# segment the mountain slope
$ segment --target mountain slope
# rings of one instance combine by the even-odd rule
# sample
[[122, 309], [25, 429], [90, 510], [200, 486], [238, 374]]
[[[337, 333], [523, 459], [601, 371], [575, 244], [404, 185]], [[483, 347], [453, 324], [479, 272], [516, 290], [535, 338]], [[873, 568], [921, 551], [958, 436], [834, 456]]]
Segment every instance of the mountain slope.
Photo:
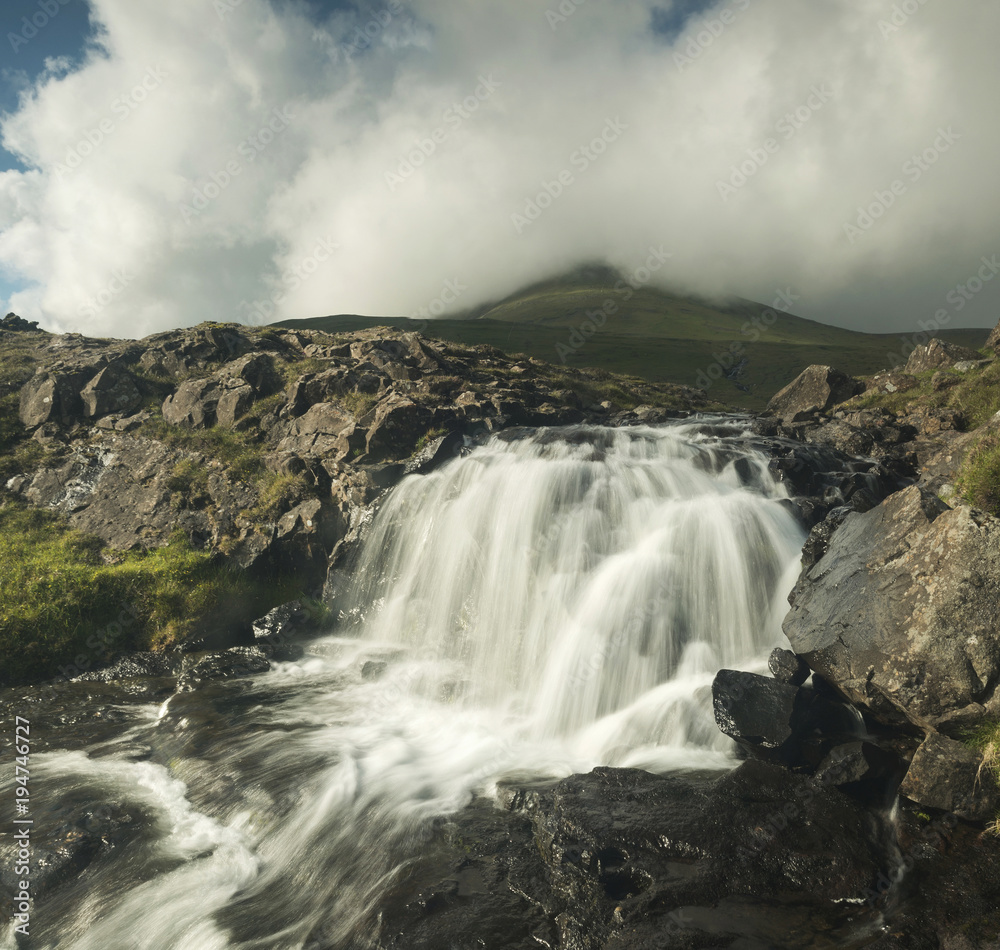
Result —
[[[633, 287], [612, 269], [592, 266], [523, 289], [502, 300], [446, 318], [422, 320], [344, 315], [285, 321], [278, 325], [340, 332], [379, 325], [418, 330], [426, 336], [470, 344], [490, 344], [509, 353], [525, 353], [536, 358], [577, 367], [593, 367], [661, 382], [668, 381], [705, 387], [714, 399], [745, 408], [759, 408], [810, 363], [830, 364], [854, 375], [867, 375], [904, 360], [915, 335], [867, 334], [818, 323], [778, 309], [789, 304], [779, 298], [772, 307], [742, 299], [718, 303], [670, 292], [650, 285]], [[936, 336], [973, 348], [982, 347], [988, 334], [986, 329], [937, 331]]]

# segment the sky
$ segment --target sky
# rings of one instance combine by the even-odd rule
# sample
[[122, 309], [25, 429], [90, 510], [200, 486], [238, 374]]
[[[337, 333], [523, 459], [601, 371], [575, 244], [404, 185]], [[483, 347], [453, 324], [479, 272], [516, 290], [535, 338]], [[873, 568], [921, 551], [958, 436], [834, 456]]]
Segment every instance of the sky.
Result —
[[6, 0], [0, 18], [0, 313], [12, 310], [50, 330], [129, 338], [209, 320], [257, 323], [327, 314], [436, 315], [477, 306], [584, 263], [606, 262], [631, 275], [654, 259], [649, 279], [667, 288], [717, 299], [736, 295], [769, 303], [781, 293], [798, 315], [872, 333], [996, 324], [1000, 316], [1000, 112], [996, 105], [1000, 4], [971, 0], [526, 0], [500, 4], [476, 0], [173, 0], [168, 5], [118, 0]]

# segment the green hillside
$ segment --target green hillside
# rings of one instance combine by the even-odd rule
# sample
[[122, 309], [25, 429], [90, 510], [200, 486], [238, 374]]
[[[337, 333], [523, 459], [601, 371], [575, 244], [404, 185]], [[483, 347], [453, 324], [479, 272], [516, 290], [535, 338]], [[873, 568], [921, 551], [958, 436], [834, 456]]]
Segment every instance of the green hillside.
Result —
[[[717, 303], [648, 286], [633, 289], [608, 268], [589, 267], [563, 278], [538, 283], [495, 303], [443, 319], [420, 320], [345, 315], [286, 321], [279, 325], [339, 332], [381, 325], [418, 330], [427, 336], [471, 344], [489, 344], [509, 353], [522, 353], [552, 362], [634, 375], [651, 380], [699, 385], [720, 401], [745, 408], [761, 408], [772, 395], [811, 363], [829, 364], [855, 375], [871, 374], [901, 360], [902, 349], [913, 337], [905, 334], [866, 334], [818, 323], [746, 299]], [[984, 329], [938, 331], [937, 336], [975, 349], [983, 346], [989, 331]]]

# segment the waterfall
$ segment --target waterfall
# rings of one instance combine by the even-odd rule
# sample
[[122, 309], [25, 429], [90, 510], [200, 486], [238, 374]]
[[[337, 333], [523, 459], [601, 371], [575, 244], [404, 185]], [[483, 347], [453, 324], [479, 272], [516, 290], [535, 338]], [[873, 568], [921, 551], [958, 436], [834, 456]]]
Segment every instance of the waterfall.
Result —
[[[131, 888], [111, 874], [104, 892], [69, 887], [39, 919], [39, 947], [150, 950], [363, 947], [377, 930], [377, 904], [429, 840], [436, 819], [458, 810], [507, 775], [560, 776], [606, 764], [659, 770], [732, 766], [731, 744], [714, 725], [709, 686], [719, 667], [758, 668], [781, 636], [780, 625], [804, 536], [762, 454], [749, 447], [740, 426], [694, 423], [621, 429], [576, 427], [502, 434], [427, 475], [407, 477], [390, 493], [369, 527], [337, 605], [338, 623], [300, 658], [255, 678], [173, 696], [132, 725], [119, 742], [89, 753], [48, 751], [36, 757], [51, 796], [59, 785], [129, 803], [153, 816], [143, 845], [130, 851]], [[134, 760], [136, 744], [147, 746], [152, 763]], [[138, 907], [156, 908], [148, 926]]]

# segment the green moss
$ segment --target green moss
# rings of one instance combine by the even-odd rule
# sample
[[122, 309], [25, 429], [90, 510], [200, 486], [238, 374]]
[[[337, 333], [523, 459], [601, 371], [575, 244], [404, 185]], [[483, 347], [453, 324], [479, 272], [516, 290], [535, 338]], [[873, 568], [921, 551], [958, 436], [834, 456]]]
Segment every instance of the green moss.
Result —
[[981, 437], [967, 453], [956, 480], [956, 490], [968, 503], [1000, 517], [1000, 435], [992, 433]]
[[357, 418], [361, 418], [369, 412], [378, 402], [378, 395], [354, 391], [338, 397], [336, 401], [342, 405]]
[[433, 428], [419, 438], [415, 446], [413, 453], [414, 456], [420, 452], [430, 443], [444, 435], [447, 434], [447, 430], [443, 428]]
[[205, 508], [212, 502], [208, 485], [208, 473], [203, 465], [190, 458], [184, 458], [176, 464], [166, 482], [167, 488], [172, 492], [171, 503], [176, 508]]
[[247, 623], [271, 607], [298, 594], [291, 579], [276, 578], [264, 584], [242, 572], [230, 570], [213, 554], [196, 550], [179, 534], [165, 547], [146, 552], [116, 552], [106, 548], [100, 540], [73, 530], [55, 513], [8, 503], [0, 507], [0, 575], [5, 579], [0, 594], [0, 655], [4, 656], [4, 677], [13, 682], [58, 675], [72, 675], [101, 665], [114, 656], [130, 650], [162, 648], [207, 628]]
[[268, 450], [266, 445], [258, 442], [254, 434], [216, 426], [206, 429], [194, 430], [179, 426], [168, 425], [158, 414], [143, 424], [141, 434], [159, 441], [170, 447], [190, 452], [203, 454], [222, 463], [232, 478], [250, 481], [260, 476], [264, 470], [264, 457]]

